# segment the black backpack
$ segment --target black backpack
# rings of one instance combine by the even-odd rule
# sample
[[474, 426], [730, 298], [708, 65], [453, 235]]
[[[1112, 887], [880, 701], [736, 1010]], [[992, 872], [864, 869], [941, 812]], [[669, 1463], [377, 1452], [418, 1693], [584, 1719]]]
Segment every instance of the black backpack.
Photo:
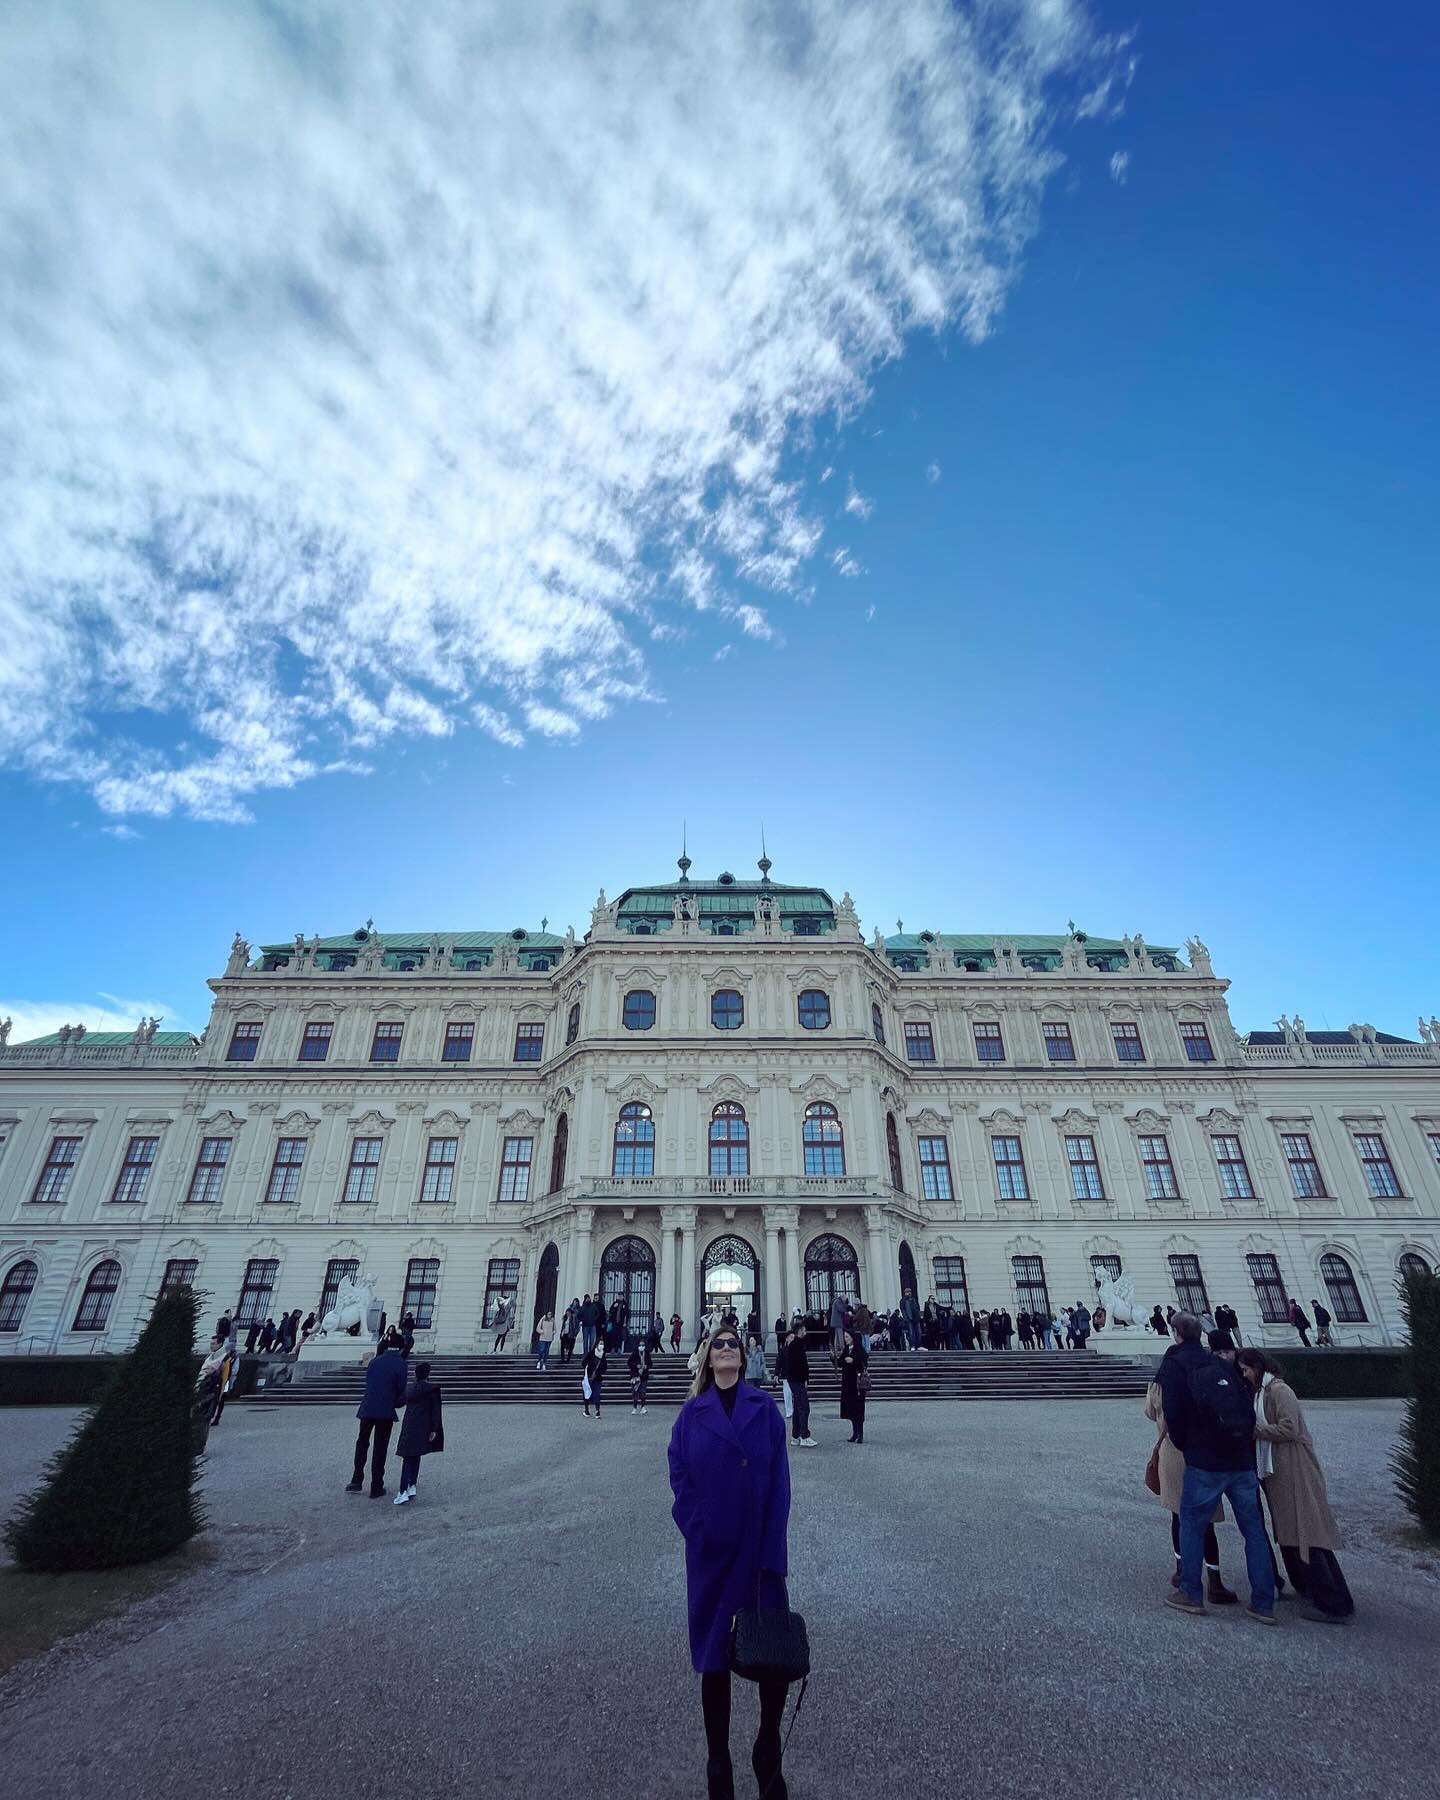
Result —
[[1255, 1422], [1253, 1393], [1237, 1370], [1214, 1356], [1190, 1371], [1188, 1379], [1190, 1396], [1198, 1418], [1206, 1428], [1219, 1438], [1236, 1446], [1253, 1441]]

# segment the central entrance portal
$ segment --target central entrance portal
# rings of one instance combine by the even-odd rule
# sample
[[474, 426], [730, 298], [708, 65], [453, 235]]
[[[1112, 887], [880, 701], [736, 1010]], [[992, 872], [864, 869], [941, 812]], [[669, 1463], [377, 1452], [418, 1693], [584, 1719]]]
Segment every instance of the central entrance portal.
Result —
[[624, 1236], [611, 1242], [604, 1251], [601, 1264], [600, 1301], [607, 1311], [614, 1302], [620, 1302], [625, 1320], [625, 1348], [632, 1349], [648, 1335], [654, 1313], [655, 1291], [655, 1256], [647, 1242], [635, 1236]]
[[715, 1239], [706, 1249], [703, 1262], [702, 1309], [706, 1314], [715, 1308], [736, 1313], [742, 1332], [750, 1311], [759, 1311], [758, 1262], [755, 1251], [744, 1239], [732, 1234]]

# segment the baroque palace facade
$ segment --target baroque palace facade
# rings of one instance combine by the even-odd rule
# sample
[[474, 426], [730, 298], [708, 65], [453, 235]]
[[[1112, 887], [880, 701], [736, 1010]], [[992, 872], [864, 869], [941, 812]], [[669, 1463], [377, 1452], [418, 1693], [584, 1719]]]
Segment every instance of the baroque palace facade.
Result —
[[[324, 1307], [345, 1274], [373, 1275], [391, 1318], [414, 1312], [422, 1349], [475, 1351], [502, 1297], [517, 1296], [519, 1354], [541, 1309], [589, 1292], [694, 1323], [712, 1298], [773, 1317], [848, 1292], [890, 1308], [906, 1285], [959, 1306], [1033, 1308], [1093, 1300], [1099, 1273], [1131, 1275], [1141, 1319], [1153, 1304], [1233, 1304], [1252, 1338], [1290, 1343], [1285, 1297], [1326, 1303], [1339, 1341], [1375, 1345], [1399, 1337], [1396, 1274], [1410, 1257], [1440, 1267], [1440, 1020], [1411, 1042], [1372, 1029], [1308, 1033], [1300, 1020], [1239, 1037], [1203, 944], [1167, 950], [1133, 939], [862, 934], [851, 898], [759, 879], [691, 881], [682, 857], [680, 881], [599, 898], [588, 933], [353, 934], [259, 948], [236, 938], [203, 1039], [142, 1025], [119, 1038], [69, 1028], [36, 1043], [0, 1044], [0, 1354], [108, 1350], [128, 1345], [165, 1283], [192, 1282], [244, 1322]], [[1139, 1329], [1104, 1335], [1144, 1349]]]

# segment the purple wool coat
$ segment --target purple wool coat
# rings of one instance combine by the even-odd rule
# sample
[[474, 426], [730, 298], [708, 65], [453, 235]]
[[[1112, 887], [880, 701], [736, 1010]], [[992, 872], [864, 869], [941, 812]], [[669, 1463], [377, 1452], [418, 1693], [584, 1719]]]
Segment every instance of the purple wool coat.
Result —
[[674, 1500], [671, 1514], [685, 1539], [689, 1636], [693, 1667], [703, 1673], [729, 1669], [732, 1619], [740, 1608], [756, 1605], [784, 1607], [790, 1484], [783, 1417], [772, 1398], [741, 1380], [732, 1417], [728, 1416], [713, 1387], [685, 1403], [676, 1419], [669, 1445], [669, 1471]]

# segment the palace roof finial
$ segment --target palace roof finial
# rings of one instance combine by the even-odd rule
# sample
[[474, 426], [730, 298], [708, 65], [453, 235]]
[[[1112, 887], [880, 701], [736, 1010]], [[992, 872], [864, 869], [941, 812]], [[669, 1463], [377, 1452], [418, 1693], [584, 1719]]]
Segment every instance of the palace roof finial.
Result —
[[682, 855], [677, 861], [680, 872], [680, 879], [682, 883], [688, 883], [689, 879], [688, 871], [691, 866], [691, 860], [688, 856], [688, 822], [682, 822]]
[[768, 884], [770, 877], [769, 871], [773, 865], [768, 856], [766, 847], [763, 821], [761, 826], [762, 844], [762, 854], [757, 865], [761, 873], [763, 882]]

